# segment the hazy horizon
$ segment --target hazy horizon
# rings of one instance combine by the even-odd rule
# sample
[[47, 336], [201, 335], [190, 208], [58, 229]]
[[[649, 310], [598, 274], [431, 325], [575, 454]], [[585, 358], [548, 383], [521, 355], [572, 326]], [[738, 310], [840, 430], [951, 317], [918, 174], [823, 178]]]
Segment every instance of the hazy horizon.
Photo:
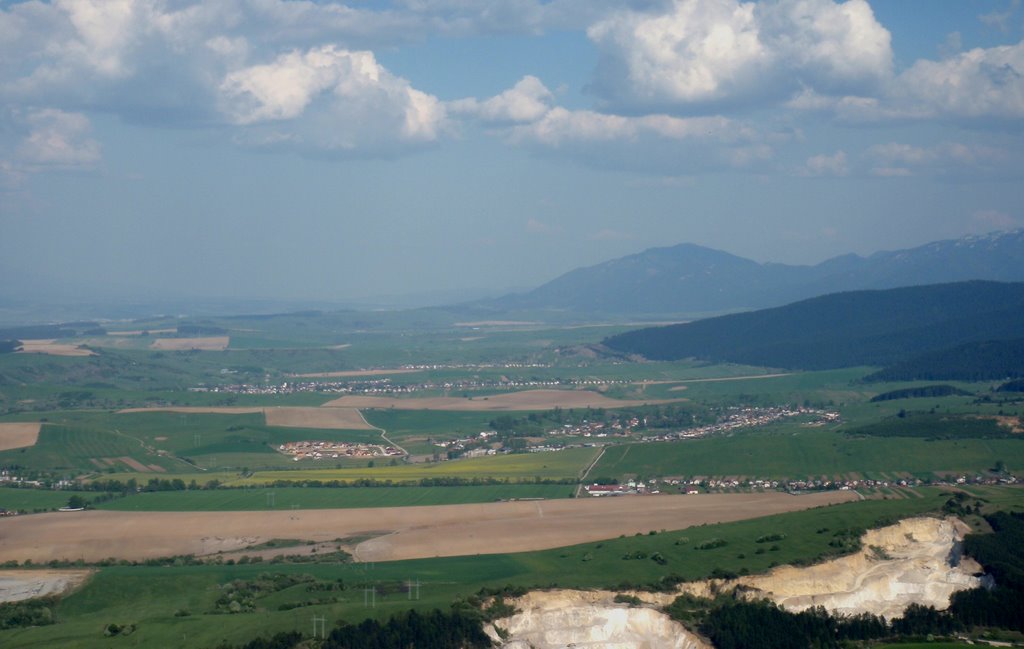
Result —
[[0, 212], [2, 269], [8, 286], [64, 286], [68, 301], [93, 289], [104, 295], [287, 300], [339, 304], [418, 295], [479, 296], [538, 286], [566, 272], [655, 247], [691, 242], [762, 262], [811, 265], [848, 252], [862, 255], [1023, 226], [1024, 12], [1017, 1], [806, 1], [665, 0], [516, 2], [236, 2], [211, 5], [186, 0], [73, 3], [0, 1]]

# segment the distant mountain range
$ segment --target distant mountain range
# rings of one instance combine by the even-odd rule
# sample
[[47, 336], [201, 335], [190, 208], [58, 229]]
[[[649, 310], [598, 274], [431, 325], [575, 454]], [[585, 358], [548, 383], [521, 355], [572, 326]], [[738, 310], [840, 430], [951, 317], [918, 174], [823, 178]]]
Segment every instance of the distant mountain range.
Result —
[[521, 310], [544, 309], [599, 314], [689, 314], [712, 313], [776, 306], [811, 297], [850, 290], [879, 289], [970, 280], [1024, 281], [1024, 229], [929, 243], [912, 249], [876, 253], [864, 258], [850, 253], [812, 266], [760, 263], [720, 251], [692, 244], [652, 249], [589, 267], [575, 269], [531, 291], [476, 303], [498, 310]]
[[[986, 373], [966, 366], [964, 358], [979, 358], [978, 363], [996, 371], [991, 378], [1017, 377], [1024, 367], [1019, 345], [969, 345], [986, 341], [1014, 341], [1024, 332], [1024, 283], [973, 281], [872, 291], [855, 291], [815, 297], [780, 307], [721, 316], [683, 324], [641, 329], [607, 338], [603, 343], [616, 352], [641, 355], [654, 361], [693, 358], [763, 366], [813, 370], [863, 365], [889, 366], [906, 361], [914, 361], [905, 369], [900, 369], [901, 378], [961, 378], [950, 370], [978, 377]], [[1012, 366], [984, 360], [1002, 354]], [[978, 355], [979, 348], [991, 349], [987, 355]], [[948, 350], [936, 356], [933, 352]]]

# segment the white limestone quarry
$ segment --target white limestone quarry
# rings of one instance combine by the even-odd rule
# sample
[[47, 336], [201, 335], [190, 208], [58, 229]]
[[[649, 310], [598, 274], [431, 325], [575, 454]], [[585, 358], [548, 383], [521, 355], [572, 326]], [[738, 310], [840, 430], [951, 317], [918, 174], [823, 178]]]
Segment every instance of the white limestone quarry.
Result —
[[[767, 598], [793, 612], [820, 605], [837, 615], [872, 614], [898, 618], [911, 603], [946, 609], [953, 593], [984, 584], [979, 564], [961, 555], [961, 542], [969, 527], [957, 519], [917, 518], [866, 533], [862, 539], [863, 549], [856, 554], [804, 568], [781, 566], [764, 575], [745, 577], [730, 581], [712, 580], [681, 585], [680, 592], [706, 597], [736, 589], [751, 599]], [[557, 590], [533, 592], [510, 602], [520, 612], [489, 625], [485, 631], [504, 649], [560, 649], [571, 646], [581, 649], [702, 649], [711, 646], [690, 632], [657, 609], [673, 600], [675, 595], [633, 592], [645, 605], [638, 607], [614, 603], [615, 592]]]
[[749, 590], [748, 597], [770, 599], [790, 611], [800, 611], [815, 606], [822, 606], [834, 614], [845, 615], [869, 613], [890, 618], [899, 617], [910, 604], [920, 604], [942, 610], [948, 608], [951, 596], [958, 591], [982, 586], [981, 567], [974, 560], [961, 556], [962, 536], [971, 530], [967, 525], [954, 518], [941, 519], [921, 517], [902, 521], [898, 524], [867, 532], [862, 539], [863, 550], [855, 554], [805, 568], [782, 566], [764, 575], [740, 578], [731, 584]]
[[[556, 590], [552, 591], [532, 592], [511, 602], [520, 612], [486, 627], [485, 632], [503, 649], [563, 649], [568, 646], [582, 649], [711, 649], [711, 646], [657, 609], [613, 603], [615, 592]], [[502, 629], [505, 639], [501, 638], [495, 627]]]

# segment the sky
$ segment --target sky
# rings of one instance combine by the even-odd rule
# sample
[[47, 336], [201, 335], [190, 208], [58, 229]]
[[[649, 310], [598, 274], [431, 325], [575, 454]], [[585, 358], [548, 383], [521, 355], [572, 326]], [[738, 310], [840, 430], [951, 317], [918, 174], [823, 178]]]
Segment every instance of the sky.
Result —
[[410, 294], [473, 295], [537, 286], [567, 271], [657, 246], [696, 243], [764, 262], [807, 264], [850, 252], [862, 254], [1024, 226], [1024, 8], [1019, 0], [613, 0], [395, 0], [391, 1], [181, 0], [0, 1], [0, 284], [84, 295], [231, 297], [337, 301]]

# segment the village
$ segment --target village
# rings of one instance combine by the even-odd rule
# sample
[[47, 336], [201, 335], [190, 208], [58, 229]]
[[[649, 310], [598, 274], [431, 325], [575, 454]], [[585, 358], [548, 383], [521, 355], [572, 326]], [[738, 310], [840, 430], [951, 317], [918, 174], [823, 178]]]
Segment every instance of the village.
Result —
[[619, 416], [610, 412], [603, 421], [585, 419], [575, 423], [568, 423], [546, 430], [547, 442], [539, 437], [530, 437], [513, 430], [489, 430], [451, 440], [440, 440], [432, 442], [434, 446], [443, 451], [447, 459], [467, 458], [516, 452], [549, 452], [572, 448], [602, 446], [624, 439], [632, 439], [647, 443], [695, 439], [717, 434], [726, 434], [741, 428], [765, 426], [786, 418], [798, 416], [810, 416], [816, 418], [807, 424], [813, 426], [840, 422], [839, 413], [803, 407], [780, 407], [765, 408], [743, 407], [730, 408], [717, 423], [695, 427], [654, 433], [647, 429], [649, 419], [639, 416]]
[[840, 413], [805, 407], [776, 406], [767, 408], [747, 407], [731, 407], [721, 420], [713, 424], [687, 429], [672, 433], [665, 433], [650, 438], [645, 436], [645, 441], [666, 441], [698, 438], [710, 435], [727, 433], [742, 428], [765, 426], [788, 418], [800, 416], [809, 416], [817, 418], [807, 425], [814, 426], [840, 423]]
[[306, 459], [318, 460], [323, 459], [356, 458], [401, 457], [405, 453], [394, 446], [324, 441], [298, 441], [284, 443], [277, 448], [280, 452], [291, 457], [295, 461]]
[[646, 480], [631, 479], [622, 484], [590, 484], [583, 487], [584, 492], [593, 497], [633, 495], [655, 495], [663, 493], [680, 493], [690, 495], [709, 493], [780, 490], [792, 493], [838, 490], [842, 491], [911, 488], [927, 486], [936, 487], [1015, 485], [1020, 481], [1012, 474], [1002, 476], [964, 475], [947, 475], [930, 478], [904, 477], [876, 479], [860, 478], [814, 478], [787, 480], [778, 480], [754, 478], [699, 476], [689, 477], [653, 477]]
[[189, 388], [190, 393], [215, 393], [245, 395], [282, 395], [300, 393], [322, 393], [348, 395], [389, 396], [430, 392], [448, 393], [460, 391], [595, 387], [630, 383], [624, 380], [567, 379], [548, 379], [513, 380], [504, 377], [494, 380], [470, 379], [447, 381], [426, 381], [414, 383], [397, 383], [389, 378], [331, 381], [287, 381], [276, 384], [235, 384], [219, 386], [202, 385]]

